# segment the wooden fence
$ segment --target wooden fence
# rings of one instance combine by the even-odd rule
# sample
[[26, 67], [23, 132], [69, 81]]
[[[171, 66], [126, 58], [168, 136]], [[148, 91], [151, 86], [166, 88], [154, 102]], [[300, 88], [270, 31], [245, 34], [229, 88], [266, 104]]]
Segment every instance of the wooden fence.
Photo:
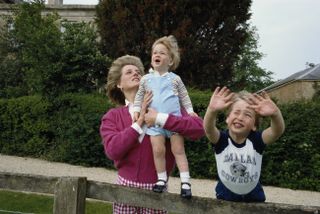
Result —
[[86, 198], [94, 199], [111, 202], [118, 202], [136, 206], [160, 209], [164, 209], [172, 213], [181, 213], [200, 214], [204, 213], [221, 214], [251, 214], [255, 213], [266, 214], [302, 214], [307, 213], [320, 214], [320, 206], [305, 206], [271, 203], [239, 203], [223, 201], [211, 198], [204, 198], [195, 196], [190, 200], [181, 198], [179, 194], [165, 193], [160, 194], [145, 190], [134, 188], [130, 188], [112, 184], [88, 180], [84, 177], [51, 177], [36, 175], [32, 175], [12, 173], [4, 173], [0, 172], [0, 189], [41, 193], [54, 194], [54, 199], [53, 214], [85, 214], [85, 202]]

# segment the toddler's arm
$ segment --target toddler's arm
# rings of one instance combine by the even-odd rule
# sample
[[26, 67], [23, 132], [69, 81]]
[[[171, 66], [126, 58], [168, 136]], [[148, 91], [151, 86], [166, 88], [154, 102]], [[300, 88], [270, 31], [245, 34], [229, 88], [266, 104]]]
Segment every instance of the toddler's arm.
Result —
[[145, 79], [143, 76], [140, 82], [139, 87], [139, 88], [136, 94], [133, 106], [134, 115], [133, 122], [137, 121], [140, 115], [141, 108], [145, 93], [146, 93], [145, 84]]
[[179, 99], [180, 102], [182, 107], [185, 109], [190, 116], [199, 116], [195, 113], [194, 112], [191, 100], [188, 94], [188, 92], [184, 84], [179, 76], [177, 76], [175, 80], [176, 81], [176, 85]]

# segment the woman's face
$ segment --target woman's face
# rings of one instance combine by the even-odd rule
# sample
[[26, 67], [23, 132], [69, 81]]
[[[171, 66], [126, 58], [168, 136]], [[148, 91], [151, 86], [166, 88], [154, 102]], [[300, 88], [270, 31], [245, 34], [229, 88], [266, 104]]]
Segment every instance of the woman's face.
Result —
[[119, 87], [122, 91], [126, 91], [134, 89], [138, 89], [141, 78], [141, 74], [139, 69], [134, 65], [125, 65], [122, 69], [121, 73], [122, 72], [119, 84], [118, 85], [118, 89]]

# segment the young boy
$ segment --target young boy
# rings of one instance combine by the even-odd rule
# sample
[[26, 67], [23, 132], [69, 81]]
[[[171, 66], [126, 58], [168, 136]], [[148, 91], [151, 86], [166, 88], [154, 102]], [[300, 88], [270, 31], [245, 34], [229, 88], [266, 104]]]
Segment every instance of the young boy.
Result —
[[[264, 91], [261, 95], [242, 92], [235, 94], [225, 87], [221, 89], [217, 87], [212, 96], [204, 118], [204, 129], [209, 140], [213, 143], [215, 151], [217, 169], [219, 180], [216, 189], [216, 198], [231, 201], [258, 202], [265, 202], [265, 195], [263, 189], [259, 181], [261, 169], [262, 157], [262, 153], [266, 145], [275, 141], [283, 134], [285, 127], [284, 121], [280, 110]], [[218, 112], [226, 109], [230, 107], [226, 121], [228, 129], [224, 131], [219, 131], [216, 126], [216, 120]], [[271, 117], [271, 122], [270, 127], [262, 131], [257, 131], [258, 125], [258, 116]]]

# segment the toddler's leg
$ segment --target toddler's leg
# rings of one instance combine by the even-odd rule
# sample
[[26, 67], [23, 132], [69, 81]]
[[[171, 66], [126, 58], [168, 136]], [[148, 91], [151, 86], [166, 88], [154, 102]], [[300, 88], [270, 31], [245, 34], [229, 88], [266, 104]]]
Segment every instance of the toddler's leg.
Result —
[[182, 197], [190, 199], [192, 195], [191, 192], [191, 185], [189, 181], [190, 177], [188, 162], [185, 151], [184, 144], [184, 140], [182, 136], [177, 134], [175, 134], [170, 137], [171, 142], [171, 148], [174, 155], [180, 173], [181, 185], [181, 195]]
[[150, 141], [151, 141], [154, 159], [155, 166], [157, 172], [158, 180], [156, 184], [153, 188], [153, 191], [161, 193], [162, 192], [166, 189], [167, 175], [166, 169], [165, 150], [165, 137], [161, 135], [156, 135], [158, 136], [150, 136]]

